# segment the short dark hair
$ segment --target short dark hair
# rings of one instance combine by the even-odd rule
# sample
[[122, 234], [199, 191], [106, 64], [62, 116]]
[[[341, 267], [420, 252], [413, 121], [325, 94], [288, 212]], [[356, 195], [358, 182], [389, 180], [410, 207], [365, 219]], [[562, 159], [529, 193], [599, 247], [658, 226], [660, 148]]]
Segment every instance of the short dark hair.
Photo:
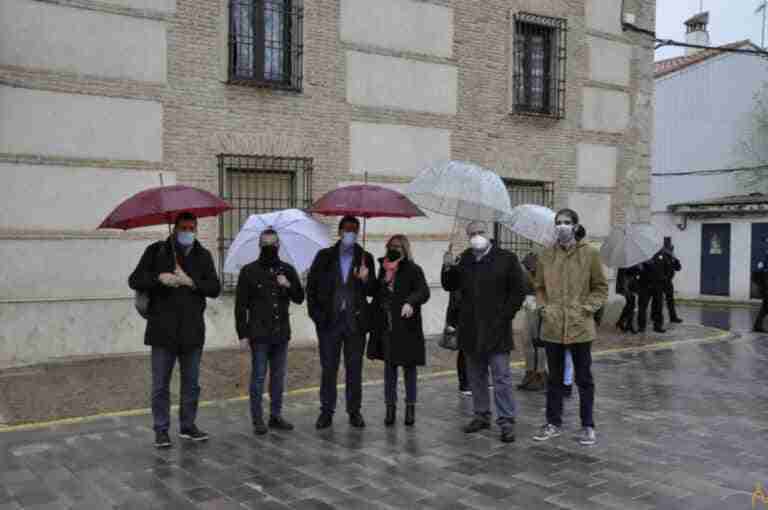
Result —
[[563, 208], [558, 211], [555, 216], [555, 220], [558, 216], [563, 215], [568, 215], [572, 220], [574, 224], [578, 224], [580, 223], [579, 219], [579, 215], [573, 209], [567, 208]]
[[189, 212], [183, 212], [179, 214], [178, 214], [175, 221], [174, 227], [178, 227], [181, 222], [184, 221], [191, 221], [195, 222], [196, 225], [197, 221], [197, 218], [193, 213]]
[[358, 231], [360, 227], [360, 222], [357, 218], [353, 216], [348, 215], [343, 217], [340, 221], [338, 226], [338, 230], [341, 231], [343, 227], [346, 223], [353, 223], [357, 227]]

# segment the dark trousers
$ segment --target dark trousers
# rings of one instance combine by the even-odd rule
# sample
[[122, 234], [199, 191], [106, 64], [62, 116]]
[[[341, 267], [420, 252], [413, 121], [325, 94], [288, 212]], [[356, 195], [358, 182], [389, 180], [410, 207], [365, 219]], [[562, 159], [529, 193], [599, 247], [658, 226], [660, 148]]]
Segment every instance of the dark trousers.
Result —
[[337, 380], [342, 350], [344, 355], [346, 394], [346, 408], [348, 413], [352, 414], [360, 412], [362, 397], [362, 373], [363, 355], [365, 344], [365, 335], [352, 331], [344, 322], [340, 322], [336, 325], [325, 331], [318, 330], [319, 350], [321, 365], [321, 384], [320, 391], [321, 409], [323, 413], [331, 414], [335, 412], [337, 397]]
[[167, 432], [170, 426], [170, 385], [173, 368], [178, 358], [180, 369], [180, 406], [179, 411], [180, 429], [184, 431], [194, 427], [197, 413], [200, 391], [199, 381], [200, 365], [202, 354], [202, 348], [180, 353], [153, 345], [151, 349], [152, 387], [151, 399], [154, 428], [155, 432]]
[[628, 329], [634, 326], [634, 320], [636, 304], [637, 301], [635, 293], [629, 292], [625, 294], [626, 302], [621, 313], [619, 320], [619, 324], [623, 326]]
[[659, 287], [650, 287], [652, 288], [643, 289], [639, 296], [638, 321], [638, 326], [640, 330], [644, 330], [647, 325], [647, 310], [650, 302], [651, 308], [651, 319], [655, 327], [659, 327], [663, 326], [662, 295], [662, 289]]
[[463, 351], [459, 350], [457, 356], [457, 373], [459, 381], [459, 389], [462, 391], [469, 390], [469, 382], [467, 373], [466, 360], [465, 356]]
[[763, 291], [762, 305], [757, 315], [753, 329], [759, 330], [763, 329], [766, 316], [768, 316], [768, 296]]
[[[581, 423], [583, 427], [594, 427], [593, 413], [595, 388], [591, 368], [591, 342], [570, 344], [566, 347], [571, 351], [574, 366], [575, 382], [579, 390], [579, 402]], [[546, 418], [548, 423], [559, 427], [562, 426], [563, 400], [564, 387], [563, 383], [565, 358], [565, 352], [566, 348], [563, 344], [547, 342], [546, 349], [549, 368], [549, 379], [547, 387]]]
[[664, 285], [662, 292], [667, 307], [669, 318], [670, 320], [678, 318], [675, 302], [673, 280], [668, 280]]
[[251, 343], [252, 365], [250, 388], [250, 403], [252, 419], [254, 423], [263, 419], [262, 398], [267, 371], [269, 369], [270, 412], [272, 417], [280, 417], [281, 413], [285, 383], [287, 361], [288, 341], [277, 343]]
[[[397, 401], [398, 371], [398, 366], [387, 362], [385, 365], [385, 400], [387, 405], [396, 405]], [[405, 399], [406, 404], [415, 404], [417, 399], [417, 366], [402, 367], [405, 381], [406, 398]]]

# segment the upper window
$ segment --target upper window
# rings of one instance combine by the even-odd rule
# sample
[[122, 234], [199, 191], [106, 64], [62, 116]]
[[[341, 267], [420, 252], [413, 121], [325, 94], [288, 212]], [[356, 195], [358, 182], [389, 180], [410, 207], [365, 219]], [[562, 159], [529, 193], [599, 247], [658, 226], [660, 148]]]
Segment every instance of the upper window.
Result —
[[229, 61], [229, 82], [297, 91], [302, 89], [303, 23], [303, 8], [300, 0], [230, 0]]
[[565, 78], [567, 21], [563, 19], [547, 17], [518, 12], [515, 16], [513, 88], [514, 113], [562, 118], [565, 116]]

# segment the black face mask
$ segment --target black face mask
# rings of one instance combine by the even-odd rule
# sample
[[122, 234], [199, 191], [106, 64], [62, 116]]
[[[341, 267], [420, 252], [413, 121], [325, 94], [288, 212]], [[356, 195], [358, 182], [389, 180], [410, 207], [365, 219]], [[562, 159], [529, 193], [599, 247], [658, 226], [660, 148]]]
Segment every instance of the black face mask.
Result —
[[401, 258], [403, 254], [399, 251], [394, 249], [389, 249], [387, 252], [386, 257], [390, 262], [394, 262]]
[[270, 264], [274, 264], [279, 260], [278, 255], [278, 247], [274, 245], [269, 245], [261, 248], [260, 261]]

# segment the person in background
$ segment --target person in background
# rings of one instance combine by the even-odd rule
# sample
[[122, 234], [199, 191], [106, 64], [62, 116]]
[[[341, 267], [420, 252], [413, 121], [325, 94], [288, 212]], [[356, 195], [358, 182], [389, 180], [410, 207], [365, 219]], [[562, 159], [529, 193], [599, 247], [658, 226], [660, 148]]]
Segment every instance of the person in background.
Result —
[[346, 386], [346, 403], [350, 426], [357, 428], [365, 428], [365, 422], [361, 413], [362, 395], [362, 375], [363, 357], [369, 325], [369, 305], [367, 298], [375, 295], [377, 281], [368, 274], [374, 266], [374, 258], [357, 243], [360, 223], [356, 217], [346, 216], [341, 219], [338, 228], [340, 239], [334, 246], [319, 251], [310, 268], [307, 281], [307, 301], [309, 314], [316, 326], [321, 367], [321, 381], [320, 390], [321, 412], [316, 423], [317, 430], [328, 428], [332, 425], [337, 399], [337, 379], [342, 350], [344, 355]]
[[673, 280], [677, 272], [681, 271], [682, 267], [680, 260], [674, 254], [674, 246], [671, 242], [667, 242], [662, 250], [665, 260], [665, 279], [662, 291], [663, 295], [668, 311], [669, 319], [671, 323], [682, 323], [683, 321], [678, 315], [676, 311]]
[[651, 319], [653, 323], [653, 331], [660, 333], [666, 332], [663, 326], [663, 316], [662, 295], [664, 286], [667, 279], [667, 265], [666, 258], [662, 251], [659, 251], [653, 258], [641, 264], [640, 279], [640, 287], [638, 313], [638, 331], [643, 334], [646, 330], [648, 317], [648, 306], [650, 303], [651, 309]]
[[[458, 326], [459, 309], [459, 305], [461, 298], [461, 294], [459, 291], [449, 292], [449, 303], [446, 312], [446, 330], [452, 334], [456, 334]], [[459, 393], [464, 396], [471, 396], [471, 391], [467, 375], [466, 362], [463, 352], [457, 349], [456, 367], [459, 389]]]
[[764, 321], [768, 313], [768, 236], [762, 240], [766, 246], [765, 253], [762, 259], [756, 265], [755, 269], [752, 273], [752, 281], [755, 283], [762, 298], [762, 305], [756, 317], [753, 328], [753, 332], [762, 333], [767, 332], [764, 326]]
[[464, 429], [464, 433], [474, 433], [490, 428], [491, 414], [488, 383], [489, 366], [492, 374], [498, 426], [501, 430], [501, 442], [511, 442], [515, 440], [514, 429], [516, 408], [513, 396], [510, 365], [510, 352], [513, 347], [512, 322], [524, 299], [526, 283], [524, 274], [516, 255], [500, 248], [491, 243], [485, 222], [474, 222], [468, 224], [466, 232], [471, 246], [456, 261], [450, 251], [445, 254], [441, 282], [444, 290], [451, 292], [460, 290], [462, 294], [459, 315], [459, 347], [465, 353], [472, 394], [475, 417]]
[[270, 375], [270, 411], [269, 428], [286, 431], [293, 430], [294, 426], [282, 418], [282, 405], [286, 374], [288, 346], [291, 335], [289, 312], [290, 302], [301, 305], [305, 296], [299, 277], [294, 267], [279, 258], [280, 241], [276, 232], [270, 228], [262, 232], [259, 239], [260, 254], [258, 259], [242, 268], [239, 275], [236, 289], [235, 310], [236, 329], [242, 348], [250, 347], [252, 364], [250, 388], [250, 404], [253, 430], [256, 435], [266, 434], [268, 430], [263, 418], [262, 397], [267, 370]]
[[385, 393], [386, 411], [385, 426], [393, 426], [396, 419], [398, 371], [401, 366], [405, 382], [406, 394], [405, 398], [406, 410], [404, 422], [406, 426], [413, 426], [415, 422], [415, 406], [417, 399], [417, 367], [425, 365], [426, 352], [421, 313], [421, 307], [430, 299], [430, 291], [422, 269], [414, 262], [409, 241], [405, 235], [395, 235], [386, 243], [386, 256], [380, 259], [380, 269], [376, 293], [372, 308], [372, 328], [370, 342], [381, 344], [385, 366]]
[[528, 290], [523, 306], [525, 311], [526, 327], [524, 331], [528, 336], [522, 340], [525, 362], [525, 374], [523, 380], [516, 388], [527, 391], [541, 391], [546, 389], [547, 379], [546, 354], [543, 348], [537, 347], [540, 341], [541, 317], [536, 306], [535, 293], [533, 289], [533, 282], [536, 272], [536, 253], [530, 252], [523, 258], [522, 265], [527, 277], [529, 285]]
[[170, 427], [170, 384], [174, 365], [178, 359], [180, 369], [180, 399], [179, 414], [181, 439], [204, 442], [209, 436], [195, 425], [201, 388], [199, 384], [200, 367], [205, 339], [204, 313], [207, 299], [219, 297], [221, 287], [211, 253], [196, 240], [197, 219], [192, 213], [181, 213], [176, 219], [173, 233], [167, 240], [154, 243], [147, 248], [129, 279], [130, 289], [150, 294], [150, 306], [145, 335], [145, 344], [151, 346], [152, 388], [151, 401], [156, 447], [165, 448], [172, 446], [168, 432]]
[[617, 273], [616, 288], [616, 293], [625, 297], [626, 301], [616, 325], [617, 329], [624, 332], [637, 333], [634, 323], [637, 300], [637, 295], [639, 288], [640, 266], [636, 265], [628, 268], [620, 268]]

